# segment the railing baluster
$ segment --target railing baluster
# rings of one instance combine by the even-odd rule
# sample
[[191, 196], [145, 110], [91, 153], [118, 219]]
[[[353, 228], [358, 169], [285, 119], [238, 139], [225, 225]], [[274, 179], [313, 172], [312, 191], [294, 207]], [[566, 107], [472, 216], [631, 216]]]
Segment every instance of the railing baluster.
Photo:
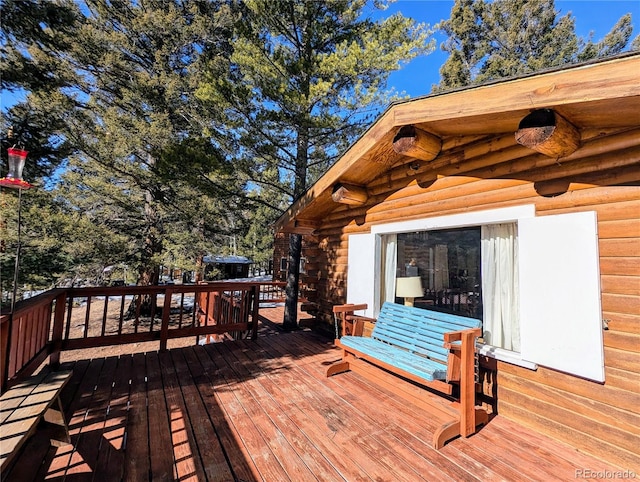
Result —
[[92, 296], [87, 296], [86, 306], [85, 321], [83, 338], [88, 338], [89, 321], [90, 319], [91, 304]]
[[70, 335], [70, 327], [72, 314], [73, 304], [73, 297], [69, 295], [68, 302], [67, 316], [65, 334], [64, 339], [68, 339]]
[[[205, 313], [204, 324], [205, 326], [209, 325], [209, 319], [210, 311], [213, 311], [213, 315], [212, 315], [215, 319], [215, 307], [212, 308], [210, 300], [211, 300], [211, 292], [208, 291], [206, 294]], [[215, 301], [215, 293], [214, 295], [214, 303]]]
[[33, 350], [34, 325], [37, 315], [37, 309], [26, 314], [24, 318], [24, 328], [25, 328], [23, 341], [24, 347], [23, 357], [22, 362], [23, 366], [33, 355]]
[[[53, 328], [54, 314], [53, 310], [55, 304], [51, 303], [47, 305], [46, 315], [41, 327], [42, 332], [40, 340], [40, 346], [45, 346], [49, 340], [50, 336], [53, 337]], [[64, 300], [63, 303], [64, 306]]]
[[108, 311], [108, 306], [109, 296], [105, 294], [104, 301], [104, 305], [102, 323], [101, 332], [101, 336], [105, 336], [106, 330], [107, 319]]
[[38, 351], [41, 347], [45, 346], [48, 340], [48, 329], [52, 327], [51, 310], [51, 305], [46, 306], [42, 306], [41, 310], [41, 314], [38, 318], [36, 337], [35, 343]]
[[141, 308], [141, 303], [142, 295], [138, 295], [133, 299], [135, 299], [136, 305], [135, 313], [134, 328], [134, 333], [138, 334], [138, 326], [140, 321], [139, 320]]
[[154, 321], [156, 312], [157, 304], [157, 295], [153, 294], [149, 297], [151, 306], [150, 311], [150, 324], [149, 333], [153, 332]]
[[170, 315], [172, 291], [170, 289], [166, 289], [164, 298], [164, 302], [163, 306], [161, 326], [160, 345], [160, 351], [165, 351], [167, 348], [167, 343], [169, 328]]
[[253, 305], [252, 316], [252, 333], [251, 337], [252, 341], [257, 339], [257, 333], [259, 314], [259, 303], [260, 305], [259, 296], [259, 287], [254, 287]]
[[124, 317], [124, 308], [125, 304], [126, 296], [127, 295], [123, 294], [121, 296], [121, 301], [119, 314], [118, 327], [118, 335], [122, 334], [123, 323]]
[[201, 293], [200, 291], [196, 292], [194, 290], [194, 302], [192, 312], [192, 327], [195, 327], [197, 322], [196, 319], [198, 310], [200, 310], [201, 302], [200, 304], [201, 297]]
[[183, 291], [181, 294], [179, 312], [179, 321], [178, 328], [182, 328], [182, 322], [183, 314], [184, 302], [185, 294]]
[[13, 369], [12, 374], [15, 374], [19, 369], [19, 365], [21, 362], [24, 351], [23, 342], [23, 317], [19, 316], [16, 323], [14, 321], [13, 329], [14, 333], [13, 340], [15, 340], [12, 344], [17, 347], [14, 351], [15, 355], [13, 362]]

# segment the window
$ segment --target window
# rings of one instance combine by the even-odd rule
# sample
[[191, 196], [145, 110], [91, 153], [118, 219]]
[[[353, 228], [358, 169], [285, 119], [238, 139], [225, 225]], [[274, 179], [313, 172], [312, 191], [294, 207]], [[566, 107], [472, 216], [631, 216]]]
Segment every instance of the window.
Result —
[[[447, 312], [468, 317], [483, 319], [483, 334], [485, 342], [493, 346], [518, 352], [520, 347], [519, 315], [518, 311], [517, 226], [514, 222], [452, 229], [422, 231], [385, 235], [385, 242], [387, 252], [385, 258], [387, 264], [382, 268], [385, 274], [381, 297], [384, 301], [402, 302], [393, 291], [399, 277], [420, 277], [423, 295], [414, 300], [414, 306], [421, 308]], [[397, 251], [395, 257], [391, 254], [393, 250]]]
[[[280, 261], [280, 271], [287, 271], [288, 269], [288, 258], [286, 257], [282, 257]], [[306, 262], [306, 258], [301, 258], [300, 260], [299, 269], [299, 273], [306, 273], [305, 269]]]
[[[480, 227], [402, 233], [397, 235], [396, 277], [420, 277], [424, 296], [415, 300], [415, 306], [453, 313], [476, 318], [482, 318], [482, 305], [480, 295], [481, 286], [480, 269]], [[397, 303], [402, 301], [393, 297]]]
[[[349, 235], [347, 282], [347, 303], [366, 303], [370, 307], [362, 314], [375, 317], [384, 301], [401, 302], [395, 298], [395, 281], [398, 276], [418, 275], [423, 283], [424, 296], [415, 300], [425, 308], [447, 310], [481, 318], [483, 322], [484, 344], [479, 345], [480, 353], [508, 362], [535, 369], [538, 364], [593, 380], [604, 381], [604, 363], [600, 282], [596, 212], [589, 212], [536, 216], [534, 205], [519, 206], [397, 222], [372, 226], [371, 233]], [[478, 231], [481, 245], [477, 249]], [[442, 292], [442, 299], [438, 301], [438, 291]]]

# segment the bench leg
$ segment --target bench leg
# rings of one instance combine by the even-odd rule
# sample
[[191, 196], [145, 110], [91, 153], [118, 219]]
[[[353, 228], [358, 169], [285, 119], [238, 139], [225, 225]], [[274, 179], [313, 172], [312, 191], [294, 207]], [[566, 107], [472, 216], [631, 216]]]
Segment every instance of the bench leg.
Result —
[[[434, 433], [433, 442], [433, 446], [437, 451], [441, 448], [450, 440], [462, 434], [461, 431], [461, 420], [454, 420], [444, 424]], [[475, 427], [488, 424], [488, 414], [485, 409], [475, 408]]]
[[451, 439], [460, 435], [460, 420], [454, 420], [443, 425], [434, 433], [432, 446], [437, 450], [441, 448]]
[[64, 415], [64, 413], [61, 401], [59, 397], [57, 397], [54, 403], [46, 411], [43, 418], [45, 423], [48, 427], [51, 437], [51, 444], [58, 447], [71, 443], [68, 427]]
[[348, 371], [350, 370], [349, 362], [342, 360], [344, 361], [337, 362], [332, 365], [327, 369], [326, 376], [329, 377], [336, 374]]

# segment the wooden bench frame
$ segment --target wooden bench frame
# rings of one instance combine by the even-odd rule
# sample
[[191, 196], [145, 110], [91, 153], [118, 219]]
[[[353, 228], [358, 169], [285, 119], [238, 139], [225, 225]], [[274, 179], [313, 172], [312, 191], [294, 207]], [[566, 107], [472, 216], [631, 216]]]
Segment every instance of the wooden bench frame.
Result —
[[49, 426], [52, 444], [57, 447], [70, 442], [69, 432], [59, 394], [71, 378], [72, 371], [52, 371], [46, 366], [41, 372], [12, 387], [0, 396], [0, 427], [1, 431], [0, 456], [0, 472], [4, 473], [29, 437], [35, 432], [41, 422]]
[[[359, 373], [428, 411], [441, 421], [441, 426], [434, 432], [433, 443], [434, 448], [439, 449], [449, 440], [460, 435], [466, 438], [476, 432], [476, 427], [488, 423], [488, 413], [482, 408], [475, 405], [476, 384], [475, 379], [475, 339], [483, 334], [479, 328], [444, 333], [443, 346], [449, 350], [446, 380], [427, 380], [393, 365], [380, 360], [370, 354], [363, 353], [342, 344], [339, 339], [335, 340], [335, 345], [343, 350], [342, 360], [330, 366], [325, 373], [327, 377], [350, 370]], [[367, 304], [346, 304], [332, 307], [338, 323], [339, 318], [342, 322], [342, 335], [363, 336], [367, 331], [367, 325], [375, 326], [375, 319], [357, 315], [353, 312], [367, 309]], [[459, 398], [452, 397], [454, 384], [459, 385]], [[405, 383], [402, 379], [415, 383]]]

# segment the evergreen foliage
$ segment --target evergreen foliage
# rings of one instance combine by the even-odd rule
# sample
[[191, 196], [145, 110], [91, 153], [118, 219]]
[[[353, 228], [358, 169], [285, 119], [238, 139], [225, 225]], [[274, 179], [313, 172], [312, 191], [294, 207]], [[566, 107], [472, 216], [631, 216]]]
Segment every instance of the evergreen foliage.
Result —
[[[239, 147], [235, 162], [250, 182], [259, 186], [261, 194], [268, 195], [274, 218], [279, 212], [279, 207], [302, 196], [306, 190], [335, 160], [392, 97], [385, 89], [388, 75], [416, 56], [428, 54], [433, 48], [429, 27], [397, 14], [378, 22], [363, 17], [364, 0], [297, 1], [293, 0], [247, 0], [237, 4], [239, 17], [231, 62], [233, 67], [228, 78], [222, 80], [215, 71], [197, 93], [201, 98], [215, 105], [223, 105], [232, 123], [233, 140], [228, 141]], [[295, 328], [301, 240], [299, 235], [292, 235], [284, 328]]]
[[[139, 271], [138, 283], [157, 283], [160, 263], [176, 260], [176, 251], [189, 258], [192, 267], [197, 257], [217, 248], [229, 212], [241, 205], [244, 185], [235, 175], [218, 146], [219, 113], [210, 107], [204, 108], [192, 94], [200, 82], [201, 64], [228, 69], [230, 15], [224, 2], [193, 0], [178, 1], [112, 2], [89, 0], [82, 2], [29, 0], [7, 2], [6, 33], [3, 39], [3, 67], [12, 68], [14, 75], [3, 79], [3, 88], [27, 90], [29, 98], [9, 111], [7, 117], [20, 141], [31, 150], [28, 165], [39, 167], [26, 175], [51, 174], [54, 164], [48, 156], [67, 164], [53, 177], [52, 194], [65, 200], [65, 212], [71, 221], [80, 213], [81, 223], [89, 225], [77, 231], [78, 254], [83, 243], [95, 246], [94, 273], [116, 260], [100, 255], [102, 239], [118, 240], [120, 261]], [[190, 233], [197, 224], [206, 240], [195, 242], [174, 232]], [[165, 250], [167, 233], [185, 245]], [[43, 149], [52, 143], [57, 151]], [[44, 151], [33, 152], [32, 145]]]
[[[297, 198], [315, 181], [392, 97], [385, 89], [388, 75], [416, 56], [428, 54], [433, 48], [428, 27], [396, 14], [378, 23], [362, 17], [365, 0], [334, 0], [322, 2], [302, 2], [290, 0], [250, 0], [237, 3], [239, 19], [231, 60], [233, 67], [227, 79], [221, 79], [216, 71], [209, 73], [209, 81], [200, 87], [198, 95], [211, 104], [224, 105], [233, 126], [233, 141], [239, 150], [235, 160], [249, 179], [266, 190], [272, 190], [284, 195], [287, 201]], [[278, 196], [272, 200], [280, 204]]]
[[[443, 50], [449, 53], [449, 57], [440, 69], [441, 81], [433, 90], [443, 90], [481, 83], [497, 79], [532, 73], [547, 68], [614, 55], [627, 48], [632, 33], [631, 14], [623, 16], [601, 41], [579, 38], [575, 32], [575, 19], [570, 12], [561, 17], [556, 9], [554, 0], [456, 0], [449, 19], [441, 23], [441, 28], [449, 36], [442, 46]], [[632, 46], [637, 45], [637, 37]]]

